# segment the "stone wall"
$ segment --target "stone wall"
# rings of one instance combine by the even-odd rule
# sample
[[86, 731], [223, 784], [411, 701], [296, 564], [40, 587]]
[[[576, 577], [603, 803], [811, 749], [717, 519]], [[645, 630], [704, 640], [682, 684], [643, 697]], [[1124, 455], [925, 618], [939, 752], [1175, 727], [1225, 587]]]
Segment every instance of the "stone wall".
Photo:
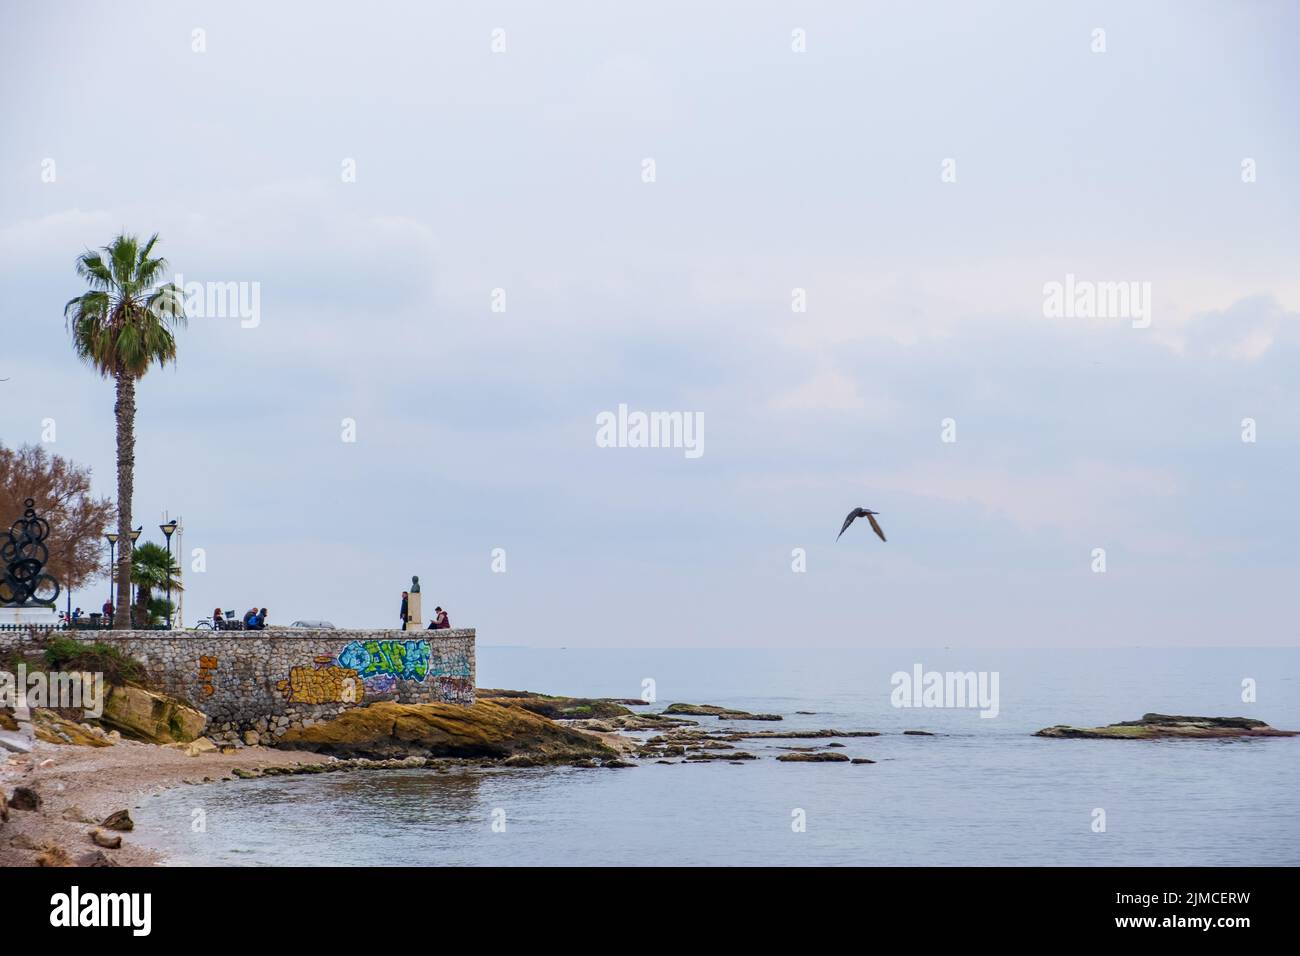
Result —
[[[155, 689], [183, 700], [209, 716], [207, 735], [218, 741], [271, 743], [291, 726], [311, 725], [349, 708], [385, 699], [409, 703], [448, 702], [472, 704], [475, 692], [475, 629], [423, 630], [308, 630], [271, 628], [264, 631], [205, 631], [201, 630], [56, 632], [86, 643], [103, 642], [142, 662]], [[33, 640], [25, 632], [0, 633], [0, 650]]]

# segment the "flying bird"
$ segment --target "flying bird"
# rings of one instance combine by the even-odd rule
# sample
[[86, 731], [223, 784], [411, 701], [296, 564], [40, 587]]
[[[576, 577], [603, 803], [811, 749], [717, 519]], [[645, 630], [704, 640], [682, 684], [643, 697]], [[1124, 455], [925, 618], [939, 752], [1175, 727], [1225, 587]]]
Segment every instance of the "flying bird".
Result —
[[846, 518], [839, 534], [836, 540], [838, 541], [840, 537], [858, 517], [866, 517], [870, 523], [872, 528], [882, 541], [886, 541], [885, 535], [874, 516], [879, 513], [863, 508], [859, 507], [851, 511]]

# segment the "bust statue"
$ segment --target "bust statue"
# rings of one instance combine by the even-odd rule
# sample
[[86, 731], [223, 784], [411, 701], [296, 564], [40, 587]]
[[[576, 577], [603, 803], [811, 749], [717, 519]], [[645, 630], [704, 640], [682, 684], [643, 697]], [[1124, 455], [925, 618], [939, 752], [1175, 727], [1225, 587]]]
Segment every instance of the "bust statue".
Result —
[[421, 589], [418, 576], [412, 576], [412, 584], [410, 589], [410, 593], [417, 594], [421, 592]]

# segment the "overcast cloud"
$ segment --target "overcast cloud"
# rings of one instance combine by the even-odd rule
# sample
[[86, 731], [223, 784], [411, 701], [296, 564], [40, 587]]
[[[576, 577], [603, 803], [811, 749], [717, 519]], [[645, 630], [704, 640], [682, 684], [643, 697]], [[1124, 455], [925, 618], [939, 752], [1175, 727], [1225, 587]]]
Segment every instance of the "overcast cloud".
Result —
[[[390, 625], [409, 575], [485, 644], [628, 646], [1293, 644], [1300, 416], [1298, 9], [1291, 3], [996, 4], [594, 3], [447, 4], [6, 3], [0, 16], [0, 260], [0, 442], [39, 442], [44, 418], [58, 422], [52, 451], [92, 466], [99, 491], [114, 492], [113, 388], [74, 359], [61, 309], [80, 290], [73, 259], [119, 232], [161, 233], [161, 250], [186, 281], [258, 283], [259, 319], [193, 318], [174, 368], [151, 372], [140, 386], [135, 511], [152, 535], [164, 509], [184, 517], [188, 621], [218, 606], [268, 605], [272, 623], [323, 617], [341, 625]], [[705, 452], [596, 447], [596, 415], [619, 407], [702, 414]], [[1044, 317], [1044, 285], [1067, 277], [1151, 283], [1151, 320]], [[857, 526], [834, 543], [844, 513], [860, 504], [881, 512], [887, 545]], [[207, 572], [188, 573], [190, 548], [206, 550]], [[73, 600], [97, 608], [107, 584]], [[806, 289], [807, 312], [792, 311], [792, 289]], [[343, 419], [356, 421], [356, 442], [341, 441]]]

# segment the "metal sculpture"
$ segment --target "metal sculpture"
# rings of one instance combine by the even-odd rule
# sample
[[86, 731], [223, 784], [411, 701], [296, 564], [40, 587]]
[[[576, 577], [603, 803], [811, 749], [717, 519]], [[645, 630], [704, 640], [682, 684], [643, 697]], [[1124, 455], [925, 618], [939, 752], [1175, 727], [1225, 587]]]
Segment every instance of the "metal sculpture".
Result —
[[49, 534], [49, 523], [36, 514], [33, 499], [27, 498], [24, 515], [13, 523], [7, 534], [7, 539], [0, 546], [0, 561], [4, 566], [4, 573], [0, 581], [0, 605], [34, 605], [53, 606], [60, 593], [60, 585], [54, 577], [43, 570], [49, 554], [45, 541]]

